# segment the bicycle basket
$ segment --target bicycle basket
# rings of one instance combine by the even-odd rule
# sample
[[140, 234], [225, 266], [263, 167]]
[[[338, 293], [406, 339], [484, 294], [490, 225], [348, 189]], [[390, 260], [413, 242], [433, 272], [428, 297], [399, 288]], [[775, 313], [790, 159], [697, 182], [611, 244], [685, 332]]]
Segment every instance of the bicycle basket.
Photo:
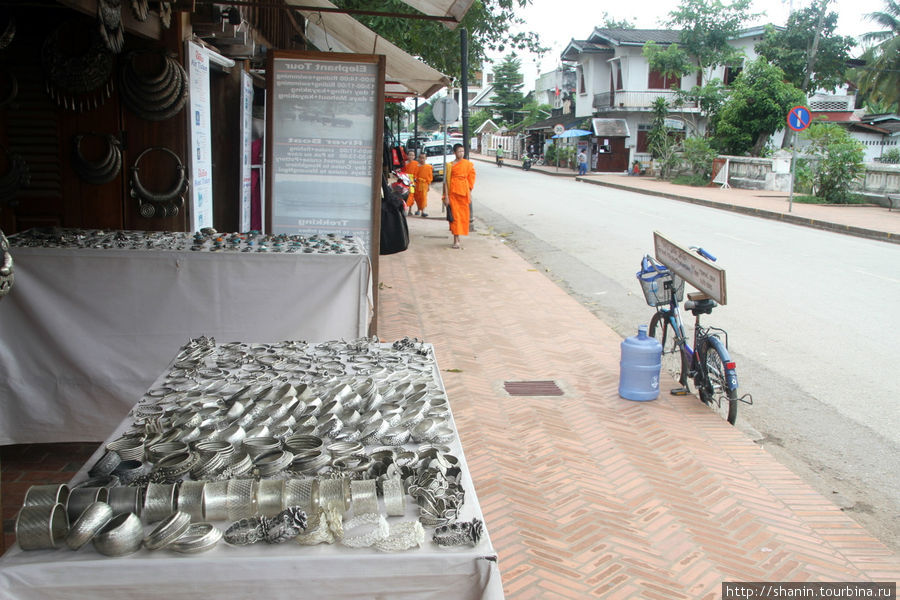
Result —
[[[654, 307], [668, 305], [671, 301], [673, 291], [675, 295], [675, 300], [680, 302], [683, 298], [684, 292], [684, 280], [670, 272], [668, 268], [656, 262], [649, 256], [645, 256], [641, 263], [641, 270], [636, 274], [648, 305]], [[664, 284], [671, 281], [672, 285], [668, 287]]]

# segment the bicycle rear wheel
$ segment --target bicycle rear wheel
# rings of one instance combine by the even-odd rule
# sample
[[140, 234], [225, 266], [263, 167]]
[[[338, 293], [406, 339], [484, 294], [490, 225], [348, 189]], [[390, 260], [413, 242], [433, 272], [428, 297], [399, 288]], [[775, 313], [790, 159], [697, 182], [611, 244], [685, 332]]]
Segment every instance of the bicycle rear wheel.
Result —
[[685, 358], [677, 342], [677, 337], [673, 326], [662, 312], [657, 312], [652, 318], [649, 325], [649, 335], [659, 341], [662, 347], [661, 366], [662, 373], [666, 373], [682, 385], [688, 385], [684, 375], [687, 371]]
[[703, 344], [699, 351], [700, 367], [702, 371], [696, 382], [700, 393], [701, 400], [705, 403], [724, 419], [734, 426], [736, 420], [738, 399], [736, 389], [728, 389], [724, 362], [718, 349], [708, 344]]

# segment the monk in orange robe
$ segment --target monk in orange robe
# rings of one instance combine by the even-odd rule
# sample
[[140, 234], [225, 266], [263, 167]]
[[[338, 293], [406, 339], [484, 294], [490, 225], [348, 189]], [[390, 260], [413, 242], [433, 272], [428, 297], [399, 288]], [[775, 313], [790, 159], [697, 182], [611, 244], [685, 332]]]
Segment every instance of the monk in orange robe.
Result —
[[428, 216], [425, 210], [427, 203], [427, 195], [429, 190], [430, 184], [433, 180], [433, 167], [426, 162], [426, 155], [423, 153], [419, 153], [418, 160], [419, 165], [416, 177], [415, 196], [415, 200], [417, 207], [416, 215], [421, 215], [423, 218]]
[[408, 160], [404, 166], [403, 172], [409, 176], [410, 182], [410, 193], [407, 200], [408, 215], [412, 215], [412, 207], [415, 201], [415, 187], [417, 174], [420, 166], [413, 156], [409, 154]]
[[473, 189], [476, 175], [473, 163], [463, 157], [465, 152], [463, 144], [455, 144], [454, 149], [456, 160], [448, 165], [446, 177], [447, 184], [442, 200], [444, 204], [448, 205], [452, 219], [450, 223], [450, 230], [453, 235], [453, 243], [452, 248], [461, 250], [460, 235], [468, 235], [469, 231], [470, 206], [471, 202], [471, 190]]

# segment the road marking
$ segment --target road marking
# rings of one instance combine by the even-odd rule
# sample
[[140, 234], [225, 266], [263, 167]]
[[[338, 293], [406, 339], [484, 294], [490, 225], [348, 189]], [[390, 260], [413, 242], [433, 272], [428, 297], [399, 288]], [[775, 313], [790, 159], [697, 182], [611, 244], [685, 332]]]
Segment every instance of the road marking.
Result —
[[870, 272], [860, 269], [856, 269], [857, 273], [868, 275], [877, 278], [891, 282], [896, 283], [900, 283], [900, 280]]
[[759, 246], [762, 246], [763, 244], [744, 239], [739, 237], [727, 234], [716, 232], [715, 236], [716, 235], [721, 237], [725, 237], [730, 239], [748, 244]]

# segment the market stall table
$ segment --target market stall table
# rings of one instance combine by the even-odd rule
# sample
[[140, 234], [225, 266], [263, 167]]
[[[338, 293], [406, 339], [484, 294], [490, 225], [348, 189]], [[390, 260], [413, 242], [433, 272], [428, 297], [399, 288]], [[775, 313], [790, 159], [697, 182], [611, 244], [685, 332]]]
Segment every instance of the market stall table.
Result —
[[[221, 542], [209, 552], [182, 556], [166, 550], [150, 551], [144, 548], [131, 555], [115, 558], [104, 557], [89, 545], [74, 552], [67, 549], [24, 551], [17, 545], [0, 558], [0, 597], [10, 600], [107, 597], [226, 600], [259, 597], [275, 600], [282, 598], [363, 599], [503, 599], [497, 557], [486, 531], [474, 545], [442, 547], [431, 541], [433, 528], [428, 527], [422, 546], [394, 553], [332, 544], [302, 546], [292, 541], [277, 545], [232, 546]], [[456, 522], [483, 518], [430, 345], [412, 342], [400, 348], [370, 341], [309, 346], [294, 343], [214, 346], [205, 339], [191, 341], [106, 442], [140, 428], [157, 406], [172, 413], [171, 422], [178, 422], [175, 407], [184, 405], [193, 389], [185, 375], [190, 365], [226, 365], [237, 356], [238, 360], [217, 388], [200, 376], [195, 376], [212, 397], [223, 399], [221, 414], [237, 415], [233, 391], [237, 389], [244, 415], [259, 414], [252, 406], [271, 397], [272, 386], [296, 387], [300, 396], [285, 395], [270, 406], [292, 405], [293, 414], [319, 414], [318, 420], [293, 427], [298, 432], [304, 427], [331, 428], [322, 424], [335, 415], [345, 422], [329, 434], [333, 440], [353, 438], [362, 427], [348, 425], [354, 412], [367, 420], [374, 414], [387, 416], [401, 409], [405, 419], [422, 409], [438, 426], [431, 435], [417, 429], [419, 439], [434, 439], [434, 443], [418, 448], [425, 454], [444, 444], [448, 455], [458, 458], [459, 479], [465, 498], [456, 515]], [[408, 495], [404, 516], [387, 519], [393, 524], [428, 516]], [[375, 456], [386, 432], [366, 436], [366, 454]], [[103, 452], [102, 447], [72, 481], [81, 481]], [[330, 397], [342, 398], [343, 408], [335, 409]], [[411, 439], [396, 451], [417, 447]], [[406, 476], [406, 483], [418, 481], [415, 474]], [[352, 348], [352, 352], [335, 353], [339, 347]], [[229, 523], [217, 521], [216, 525], [225, 530]], [[351, 386], [355, 394], [344, 391]]]
[[[232, 243], [227, 235], [221, 243], [207, 237], [196, 251], [190, 233], [80, 231], [75, 245], [73, 230], [49, 230], [54, 232], [31, 237], [11, 236], [16, 278], [13, 290], [0, 304], [0, 444], [104, 440], [189, 336], [208, 335], [223, 341], [251, 338], [258, 341], [352, 339], [366, 334], [372, 311], [371, 264], [358, 242], [326, 237], [304, 245], [247, 239]], [[351, 249], [337, 253], [332, 247]]]

